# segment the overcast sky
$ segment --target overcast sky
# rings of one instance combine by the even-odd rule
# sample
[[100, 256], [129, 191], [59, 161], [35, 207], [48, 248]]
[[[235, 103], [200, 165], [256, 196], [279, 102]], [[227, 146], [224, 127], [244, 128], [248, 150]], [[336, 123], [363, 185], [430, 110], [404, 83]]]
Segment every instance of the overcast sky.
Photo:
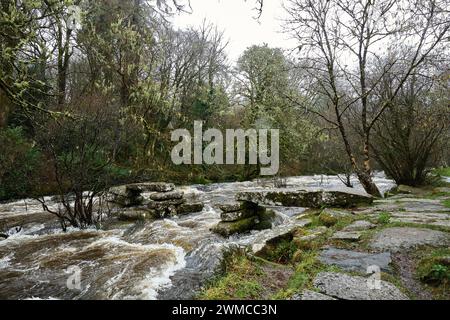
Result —
[[266, 43], [272, 47], [291, 48], [295, 45], [289, 39], [288, 35], [281, 33], [281, 20], [285, 12], [281, 5], [282, 0], [264, 0], [264, 6], [263, 13], [258, 22], [255, 18], [256, 14], [254, 0], [190, 0], [193, 12], [192, 14], [183, 13], [176, 15], [173, 19], [175, 26], [182, 28], [189, 26], [199, 26], [205, 18], [209, 22], [213, 23], [221, 30], [225, 32], [225, 39], [229, 39], [228, 52], [231, 61], [235, 61], [242, 53], [246, 48], [256, 43], [256, 45]]

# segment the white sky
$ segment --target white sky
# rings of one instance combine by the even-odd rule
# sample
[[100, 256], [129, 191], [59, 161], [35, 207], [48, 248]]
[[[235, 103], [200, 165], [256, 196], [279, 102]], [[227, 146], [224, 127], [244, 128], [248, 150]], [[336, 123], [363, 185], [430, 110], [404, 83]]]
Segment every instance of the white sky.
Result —
[[290, 40], [288, 35], [281, 33], [281, 19], [284, 14], [284, 10], [281, 5], [282, 0], [265, 0], [264, 3], [263, 13], [258, 22], [255, 18], [257, 13], [254, 9], [256, 4], [254, 0], [190, 0], [193, 12], [192, 14], [183, 13], [176, 15], [173, 19], [175, 26], [180, 28], [184, 28], [188, 26], [200, 26], [205, 18], [207, 22], [213, 23], [218, 29], [225, 32], [225, 39], [229, 40], [229, 44], [227, 49], [230, 61], [236, 61], [246, 48], [252, 45], [257, 45], [265, 43], [272, 47], [279, 47], [288, 49], [292, 48], [296, 45]]

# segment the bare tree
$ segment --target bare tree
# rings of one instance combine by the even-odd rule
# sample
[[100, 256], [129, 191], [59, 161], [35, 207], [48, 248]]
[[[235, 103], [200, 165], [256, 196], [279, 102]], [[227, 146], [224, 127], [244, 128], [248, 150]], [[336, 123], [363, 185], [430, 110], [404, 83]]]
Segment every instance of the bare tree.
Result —
[[50, 163], [53, 168], [53, 178], [58, 190], [57, 196], [59, 205], [57, 209], [51, 208], [43, 197], [38, 199], [43, 206], [44, 210], [55, 215], [59, 220], [63, 230], [70, 226], [78, 228], [85, 228], [98, 225], [109, 211], [105, 199], [105, 192], [114, 182], [111, 176], [111, 167], [112, 156], [115, 152], [116, 142], [111, 137], [117, 125], [117, 121], [110, 106], [103, 106], [103, 98], [96, 96], [85, 97], [71, 106], [70, 112], [77, 115], [76, 120], [65, 118], [56, 120], [46, 117], [36, 121], [38, 133], [37, 138], [44, 151], [48, 156]]
[[[445, 150], [448, 142], [450, 115], [448, 100], [449, 91], [447, 84], [446, 73], [441, 72], [444, 68], [438, 63], [430, 61], [420, 67], [405, 83], [396, 97], [374, 126], [373, 138], [371, 143], [371, 147], [374, 157], [384, 170], [391, 177], [399, 184], [404, 184], [414, 186], [425, 184], [429, 167], [436, 163], [440, 154], [438, 150]], [[402, 70], [396, 70], [384, 75], [382, 83], [375, 93], [375, 101], [389, 99], [393, 91], [397, 78], [402, 76]]]
[[[310, 92], [314, 92], [316, 107], [308, 110], [339, 130], [349, 160], [361, 184], [368, 193], [377, 196], [381, 195], [372, 178], [372, 168], [370, 150], [372, 131], [377, 122], [399, 93], [404, 84], [419, 66], [444, 43], [448, 41], [450, 23], [446, 6], [447, 1], [432, 0], [428, 1], [364, 0], [289, 0], [286, 9], [289, 15], [285, 25], [286, 31], [290, 33], [298, 40], [301, 66], [307, 71]], [[391, 96], [375, 105], [369, 104], [375, 89], [383, 79], [383, 75], [398, 65], [404, 66], [405, 72], [396, 82]], [[379, 61], [390, 52], [402, 50], [406, 46], [415, 48], [411, 56], [388, 61], [382, 68], [378, 79], [369, 82], [368, 73], [374, 61]], [[353, 128], [360, 133], [361, 138], [359, 144], [351, 144], [348, 137], [349, 131]]]

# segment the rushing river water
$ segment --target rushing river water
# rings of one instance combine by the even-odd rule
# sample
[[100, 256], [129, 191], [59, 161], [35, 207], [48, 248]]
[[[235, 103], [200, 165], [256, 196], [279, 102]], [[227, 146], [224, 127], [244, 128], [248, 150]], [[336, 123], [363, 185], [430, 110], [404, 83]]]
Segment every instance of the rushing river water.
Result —
[[[272, 229], [225, 239], [212, 233], [210, 229], [220, 221], [220, 211], [214, 207], [218, 204], [232, 201], [236, 192], [252, 189], [274, 188], [271, 180], [238, 183], [222, 183], [205, 186], [195, 185], [180, 188], [187, 196], [205, 202], [203, 212], [172, 219], [132, 223], [125, 223], [114, 220], [105, 224], [102, 230], [71, 230], [63, 234], [52, 216], [43, 212], [42, 207], [38, 202], [28, 199], [10, 203], [0, 204], [0, 228], [8, 226], [9, 239], [0, 241], [0, 299], [184, 299], [192, 297], [204, 281], [210, 277], [220, 262], [224, 248], [233, 245], [253, 245], [284, 228], [291, 227], [306, 208], [275, 208], [277, 216]], [[287, 187], [297, 188], [308, 187], [335, 188], [343, 185], [335, 176], [303, 176], [287, 178]], [[380, 174], [374, 179], [383, 193], [393, 187], [394, 183]], [[81, 287], [75, 288], [70, 286], [74, 275], [80, 275]], [[48, 198], [52, 206], [59, 206]]]

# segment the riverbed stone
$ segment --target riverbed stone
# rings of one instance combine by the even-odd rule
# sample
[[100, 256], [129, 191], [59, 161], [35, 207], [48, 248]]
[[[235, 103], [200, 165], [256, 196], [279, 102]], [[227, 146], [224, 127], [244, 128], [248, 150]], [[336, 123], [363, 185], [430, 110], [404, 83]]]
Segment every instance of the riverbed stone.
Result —
[[232, 222], [225, 222], [221, 221], [211, 230], [214, 232], [225, 237], [228, 237], [234, 234], [247, 232], [254, 228], [254, 226], [260, 221], [256, 215], [252, 217], [246, 218], [238, 221]]
[[204, 203], [200, 202], [196, 202], [192, 203], [184, 203], [177, 207], [176, 210], [178, 215], [184, 215], [186, 214], [199, 212], [203, 211], [204, 207]]
[[108, 197], [108, 201], [120, 205], [118, 206], [126, 207], [137, 206], [142, 204], [144, 199], [141, 195], [141, 191], [136, 190], [127, 188], [129, 187], [125, 185], [121, 186], [113, 187], [109, 189]]
[[154, 201], [158, 201], [177, 200], [182, 199], [184, 195], [184, 193], [180, 191], [172, 191], [168, 192], [162, 192], [158, 193], [150, 194], [149, 198]]
[[323, 272], [317, 276], [313, 283], [314, 287], [320, 291], [320, 293], [339, 299], [348, 300], [408, 300], [408, 297], [392, 284], [381, 279], [379, 283], [380, 288], [373, 288], [370, 284], [369, 279], [361, 276], [353, 276], [341, 273], [329, 272]]
[[391, 256], [389, 252], [375, 253], [359, 252], [335, 248], [333, 247], [328, 247], [321, 251], [319, 258], [320, 262], [327, 265], [334, 265], [339, 267], [346, 271], [366, 273], [369, 266], [378, 266], [383, 272], [391, 272]]
[[150, 219], [154, 218], [154, 214], [150, 211], [145, 210], [141, 209], [136, 209], [132, 208], [134, 209], [127, 209], [120, 212], [118, 216], [118, 219], [122, 221], [138, 221], [143, 220]]
[[397, 252], [403, 249], [412, 249], [420, 246], [427, 245], [438, 247], [440, 246], [444, 247], [450, 245], [450, 235], [444, 232], [422, 228], [400, 227], [394, 227], [392, 228], [387, 228], [378, 232], [371, 241], [370, 248], [381, 250], [389, 250], [393, 252]]
[[303, 207], [320, 208], [325, 206], [330, 207], [354, 207], [360, 204], [369, 204], [373, 202], [373, 197], [367, 194], [350, 189], [340, 190], [297, 189], [286, 189], [266, 190], [260, 190], [240, 192], [236, 194], [236, 200], [241, 201], [246, 201], [256, 203], [262, 205], [272, 205], [290, 207]]
[[233, 202], [235, 203], [230, 203], [222, 204], [218, 205], [218, 207], [222, 212], [227, 213], [231, 213], [241, 211], [242, 207], [242, 204], [238, 202]]

